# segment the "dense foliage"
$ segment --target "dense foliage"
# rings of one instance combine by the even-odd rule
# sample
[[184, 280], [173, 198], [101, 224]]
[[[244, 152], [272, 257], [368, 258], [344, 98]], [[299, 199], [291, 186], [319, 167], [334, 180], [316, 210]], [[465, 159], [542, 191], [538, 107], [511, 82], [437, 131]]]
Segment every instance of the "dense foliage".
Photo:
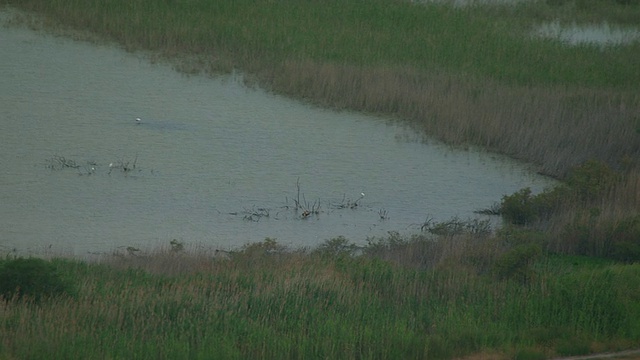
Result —
[[73, 287], [70, 282], [60, 276], [52, 264], [44, 260], [37, 258], [9, 258], [4, 260], [0, 260], [0, 297], [6, 300], [25, 298], [36, 301], [46, 298], [52, 297], [63, 294], [69, 294], [73, 293]]

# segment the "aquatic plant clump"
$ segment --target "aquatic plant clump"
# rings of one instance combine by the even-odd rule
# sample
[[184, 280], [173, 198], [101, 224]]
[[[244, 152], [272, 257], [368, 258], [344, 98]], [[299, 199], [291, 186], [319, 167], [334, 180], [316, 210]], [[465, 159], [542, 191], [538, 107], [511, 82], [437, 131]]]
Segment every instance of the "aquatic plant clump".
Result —
[[14, 299], [26, 298], [30, 300], [38, 301], [66, 293], [68, 294], [73, 292], [71, 284], [60, 276], [55, 266], [44, 260], [37, 258], [8, 258], [0, 261], [0, 297], [6, 301]]

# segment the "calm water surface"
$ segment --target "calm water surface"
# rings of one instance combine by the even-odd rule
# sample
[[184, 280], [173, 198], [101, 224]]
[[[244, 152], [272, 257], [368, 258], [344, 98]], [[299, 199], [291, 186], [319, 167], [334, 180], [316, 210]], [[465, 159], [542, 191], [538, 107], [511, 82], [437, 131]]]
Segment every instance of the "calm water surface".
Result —
[[[413, 234], [428, 217], [438, 220], [475, 217], [472, 211], [490, 206], [501, 197], [528, 185], [537, 191], [551, 183], [520, 164], [488, 154], [452, 150], [436, 144], [413, 141], [411, 131], [381, 119], [353, 113], [324, 110], [244, 86], [237, 76], [214, 78], [181, 75], [165, 65], [151, 64], [145, 58], [105, 45], [92, 45], [12, 27], [0, 29], [0, 230], [0, 251], [36, 254], [49, 251], [81, 256], [91, 253], [106, 253], [129, 246], [151, 249], [168, 245], [173, 238], [190, 245], [229, 249], [270, 237], [290, 246], [313, 246], [340, 234], [359, 244], [372, 236], [385, 236], [389, 230]], [[299, 194], [299, 200], [309, 207], [319, 203], [319, 213], [305, 218], [293, 209]], [[359, 206], [352, 210], [347, 206], [357, 201]], [[62, 167], [64, 161], [77, 167]]]
[[640, 29], [633, 27], [622, 27], [606, 23], [586, 25], [579, 25], [575, 23], [568, 25], [563, 25], [556, 21], [542, 24], [533, 31], [535, 36], [557, 39], [569, 45], [574, 46], [584, 44], [594, 44], [603, 47], [607, 46], [624, 45], [640, 41]]

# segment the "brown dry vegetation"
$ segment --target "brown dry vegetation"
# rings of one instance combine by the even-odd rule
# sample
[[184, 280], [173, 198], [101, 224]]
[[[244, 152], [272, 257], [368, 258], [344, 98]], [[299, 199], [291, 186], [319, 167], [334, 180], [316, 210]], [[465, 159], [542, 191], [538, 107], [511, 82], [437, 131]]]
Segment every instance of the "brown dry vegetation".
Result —
[[637, 160], [640, 156], [640, 137], [637, 130], [640, 125], [640, 95], [622, 91], [549, 86], [543, 87], [508, 85], [485, 79], [440, 73], [429, 73], [409, 68], [369, 68], [312, 62], [290, 61], [275, 69], [263, 70], [258, 75], [264, 85], [283, 93], [327, 106], [396, 116], [411, 121], [421, 131], [453, 145], [473, 144], [539, 165], [539, 172], [563, 178], [572, 167], [591, 159], [601, 160], [616, 168], [623, 166], [637, 166]]

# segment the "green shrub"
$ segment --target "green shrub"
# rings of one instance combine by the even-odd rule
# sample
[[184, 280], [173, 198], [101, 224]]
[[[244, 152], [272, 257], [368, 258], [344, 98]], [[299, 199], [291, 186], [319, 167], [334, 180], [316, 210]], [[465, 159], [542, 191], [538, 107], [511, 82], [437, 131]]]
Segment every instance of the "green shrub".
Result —
[[503, 216], [503, 219], [512, 224], [519, 225], [528, 225], [536, 221], [550, 218], [554, 213], [562, 204], [575, 198], [574, 191], [567, 185], [562, 184], [546, 190], [533, 196], [530, 188], [524, 188], [513, 194], [504, 196], [500, 205], [499, 213]]
[[528, 186], [511, 195], [504, 196], [502, 200], [500, 212], [505, 220], [512, 224], [521, 225], [525, 225], [530, 223], [537, 219], [538, 215], [534, 205], [534, 198], [531, 190]]
[[542, 254], [542, 249], [540, 245], [531, 243], [532, 244], [527, 244], [519, 245], [509, 250], [498, 257], [493, 266], [495, 275], [500, 279], [514, 279], [523, 282], [527, 282], [532, 277], [533, 271], [531, 268], [534, 262], [540, 258]]
[[284, 251], [284, 247], [277, 243], [277, 239], [267, 237], [264, 241], [255, 243], [251, 243], [243, 246], [242, 251], [246, 254], [259, 254], [272, 253]]
[[514, 226], [508, 226], [508, 225], [501, 228], [496, 231], [496, 237], [504, 244], [508, 246], [515, 246], [529, 244], [538, 244], [544, 248], [548, 242], [548, 235], [543, 232], [531, 229]]
[[528, 225], [543, 219], [547, 219], [564, 204], [576, 204], [583, 205], [598, 198], [619, 179], [619, 175], [603, 162], [590, 160], [572, 169], [565, 183], [546, 190], [534, 196], [530, 188], [524, 188], [513, 194], [504, 196], [500, 205], [499, 211], [505, 221], [516, 225]]
[[569, 174], [566, 184], [578, 198], [583, 201], [591, 200], [602, 194], [602, 192], [613, 184], [617, 180], [618, 176], [614, 170], [604, 163], [596, 160], [590, 160], [574, 168]]
[[577, 210], [573, 220], [565, 225], [560, 235], [560, 240], [565, 250], [577, 255], [600, 256], [606, 256], [609, 251], [606, 246], [611, 245], [607, 243], [605, 236], [600, 230], [598, 226], [599, 222], [598, 218], [600, 214], [600, 210], [596, 208], [592, 208], [587, 211]]
[[358, 249], [358, 247], [343, 236], [339, 236], [337, 237], [326, 241], [320, 245], [313, 252], [322, 256], [336, 257], [345, 256], [351, 256], [355, 254]]
[[572, 222], [567, 224], [563, 230], [560, 237], [566, 249], [575, 254], [602, 257], [624, 262], [633, 262], [640, 261], [640, 216], [638, 215], [616, 219], [611, 219], [597, 220], [599, 213], [597, 208], [591, 208], [588, 215], [578, 216]]
[[640, 261], [640, 216], [634, 216], [620, 221], [612, 227], [610, 234], [611, 238], [610, 239], [611, 248], [610, 257], [616, 260], [627, 262], [635, 262]]
[[16, 258], [2, 261], [0, 264], [0, 295], [6, 300], [27, 297], [36, 301], [65, 293], [71, 293], [71, 284], [64, 280], [56, 270], [55, 266], [49, 262], [42, 259], [34, 258]]

